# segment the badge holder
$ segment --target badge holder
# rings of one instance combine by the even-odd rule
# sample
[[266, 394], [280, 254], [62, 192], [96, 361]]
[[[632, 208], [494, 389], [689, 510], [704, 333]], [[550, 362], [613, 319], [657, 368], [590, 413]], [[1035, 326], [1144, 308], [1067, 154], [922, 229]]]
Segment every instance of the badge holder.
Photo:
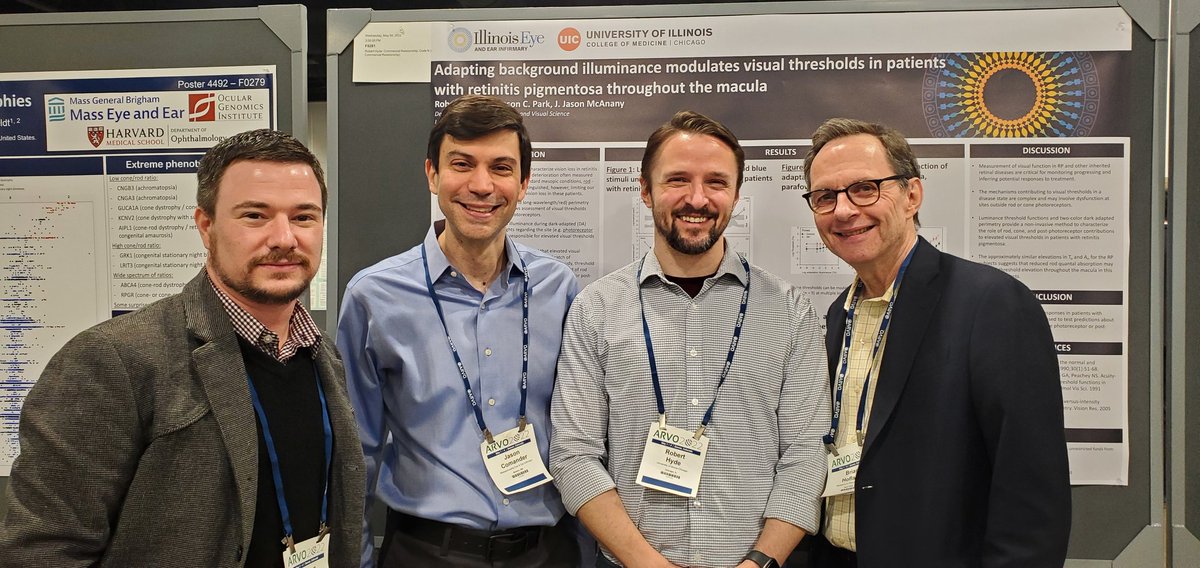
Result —
[[510, 495], [528, 490], [550, 482], [553, 478], [549, 473], [541, 457], [534, 428], [522, 418], [518, 426], [483, 441], [480, 448], [485, 466], [495, 486], [505, 495]]
[[696, 498], [707, 453], [709, 438], [703, 434], [703, 426], [694, 433], [666, 424], [665, 415], [660, 415], [660, 421], [651, 423], [636, 480], [637, 484], [652, 489], [688, 498]]

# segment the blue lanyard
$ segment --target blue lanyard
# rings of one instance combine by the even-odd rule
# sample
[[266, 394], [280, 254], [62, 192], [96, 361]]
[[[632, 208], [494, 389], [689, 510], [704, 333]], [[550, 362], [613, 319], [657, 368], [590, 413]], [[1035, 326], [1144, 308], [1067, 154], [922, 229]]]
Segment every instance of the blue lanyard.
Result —
[[[726, 378], [731, 367], [739, 340], [747, 309], [750, 286], [750, 267], [744, 257], [739, 254], [739, 259], [747, 273], [738, 317], [736, 321], [726, 360], [718, 381], [713, 400], [707, 410], [695, 435], [697, 439], [702, 435], [711, 419], [715, 406], [717, 395]], [[641, 273], [645, 263], [645, 255], [637, 272], [638, 287], [642, 324], [656, 401], [661, 424], [665, 424], [665, 407], [648, 324], [645, 314], [645, 309], [641, 285]]]
[[[447, 341], [453, 356], [478, 425], [488, 443], [493, 443], [493, 437], [484, 420], [482, 412], [473, 393], [465, 367], [449, 333], [440, 301], [434, 289], [431, 277], [424, 243], [421, 244], [421, 252], [428, 293], [434, 304]], [[521, 397], [518, 427], [522, 432], [527, 422], [526, 413], [529, 348], [529, 306], [530, 292], [528, 272], [524, 259], [517, 255], [523, 273], [522, 320], [522, 366], [520, 386]]]
[[[251, 378], [247, 374], [247, 380], [253, 405], [261, 425], [271, 467], [276, 496], [282, 519], [285, 536], [282, 542], [287, 546], [289, 551], [294, 551], [294, 533], [284, 493], [281, 470], [279, 464], [278, 456], [269, 427], [267, 417]], [[326, 398], [321, 384], [319, 372], [314, 361], [313, 368], [321, 407], [324, 444], [324, 483], [320, 521], [319, 535], [323, 536], [328, 532], [327, 523], [328, 492], [332, 455], [332, 433]]]
[[[844, 388], [848, 372], [848, 367], [855, 310], [865, 287], [861, 280], [856, 280], [854, 294], [846, 314], [843, 346], [841, 356], [839, 373], [835, 384], [835, 388], [830, 430], [824, 437], [824, 442], [829, 450], [836, 455], [835, 440], [840, 418]], [[892, 312], [899, 293], [899, 287], [915, 251], [915, 245], [905, 258], [892, 285], [892, 294], [881, 321], [874, 343], [863, 384], [856, 420], [856, 434], [857, 442], [861, 447], [865, 439], [864, 424], [871, 374], [878, 356], [882, 341], [889, 326]]]

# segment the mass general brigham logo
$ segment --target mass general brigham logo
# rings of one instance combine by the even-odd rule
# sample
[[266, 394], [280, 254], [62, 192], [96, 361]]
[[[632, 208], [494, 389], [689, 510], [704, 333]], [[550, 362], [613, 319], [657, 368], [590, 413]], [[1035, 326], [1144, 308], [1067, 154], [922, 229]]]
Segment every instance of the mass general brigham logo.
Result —
[[47, 100], [47, 114], [49, 122], [55, 122], [64, 121], [66, 116], [65, 101], [60, 97], [55, 96]]

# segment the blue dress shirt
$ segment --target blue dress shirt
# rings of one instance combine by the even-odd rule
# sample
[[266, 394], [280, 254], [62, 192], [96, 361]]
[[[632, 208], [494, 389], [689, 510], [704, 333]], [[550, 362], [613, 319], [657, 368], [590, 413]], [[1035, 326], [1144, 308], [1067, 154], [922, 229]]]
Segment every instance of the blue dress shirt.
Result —
[[[506, 497], [494, 485], [479, 454], [482, 437], [426, 284], [419, 246], [360, 271], [348, 284], [338, 322], [337, 345], [344, 358], [349, 395], [356, 412], [367, 471], [367, 511], [375, 494], [390, 508], [414, 516], [483, 530], [555, 525], [565, 511], [553, 483]], [[434, 226], [424, 240], [431, 278], [444, 311], [447, 326], [460, 355], [488, 428], [496, 434], [516, 426], [519, 415], [522, 356], [522, 315], [523, 275], [517, 255], [524, 260], [530, 281], [530, 323], [527, 419], [535, 428], [542, 460], [547, 460], [550, 435], [549, 409], [565, 317], [579, 286], [570, 268], [550, 255], [505, 239], [508, 266], [484, 293], [475, 289], [449, 262], [437, 242]], [[369, 566], [373, 547], [368, 519], [364, 519], [363, 566]]]

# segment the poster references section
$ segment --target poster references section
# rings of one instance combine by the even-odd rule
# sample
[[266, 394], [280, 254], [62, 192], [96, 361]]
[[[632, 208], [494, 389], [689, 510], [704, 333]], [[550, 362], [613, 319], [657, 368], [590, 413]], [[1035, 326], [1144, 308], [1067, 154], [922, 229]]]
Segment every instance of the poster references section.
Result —
[[[638, 192], [642, 149], [650, 132], [679, 109], [698, 110], [729, 125], [746, 148], [745, 176], [734, 218], [726, 232], [729, 244], [764, 268], [789, 279], [812, 298], [820, 314], [849, 283], [854, 272], [825, 248], [802, 196], [808, 189], [802, 166], [811, 133], [828, 117], [844, 116], [886, 123], [906, 134], [921, 162], [924, 194], [920, 234], [943, 251], [1000, 267], [1023, 281], [1039, 297], [1050, 319], [1060, 359], [1073, 482], [1081, 484], [1125, 484], [1128, 478], [1127, 382], [1129, 131], [1131, 22], [1121, 9], [1040, 10], [1036, 19], [1018, 11], [941, 13], [836, 14], [448, 23], [436, 25], [432, 34], [431, 91], [436, 115], [456, 96], [472, 93], [495, 95], [509, 102], [524, 116], [536, 146], [548, 152], [534, 160], [531, 187], [514, 220], [514, 235], [562, 256], [586, 283], [651, 251], [655, 226]], [[927, 32], [898, 40], [892, 31], [899, 25]], [[587, 154], [587, 159], [552, 157], [551, 151]]]
[[17, 426], [23, 400], [51, 357], [71, 336], [102, 320], [135, 309], [178, 291], [202, 267], [206, 255], [193, 226], [198, 161], [203, 151], [233, 133], [276, 125], [274, 66], [189, 69], [89, 71], [0, 74], [0, 232], [0, 263], [6, 278], [0, 279], [0, 366], [0, 475], [7, 475], [18, 451]]

